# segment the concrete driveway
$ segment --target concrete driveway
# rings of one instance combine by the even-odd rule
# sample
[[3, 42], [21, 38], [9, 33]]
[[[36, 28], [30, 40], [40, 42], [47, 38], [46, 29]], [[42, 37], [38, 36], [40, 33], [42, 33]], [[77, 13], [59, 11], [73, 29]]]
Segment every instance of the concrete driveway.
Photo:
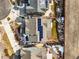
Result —
[[11, 5], [10, 6], [9, 0], [0, 0], [0, 20], [4, 18], [9, 14]]

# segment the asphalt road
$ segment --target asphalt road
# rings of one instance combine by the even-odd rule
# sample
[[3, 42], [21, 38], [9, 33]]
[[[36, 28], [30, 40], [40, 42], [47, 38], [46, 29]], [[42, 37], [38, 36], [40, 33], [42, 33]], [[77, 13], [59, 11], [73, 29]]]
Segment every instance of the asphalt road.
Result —
[[0, 20], [4, 19], [9, 13], [10, 11], [10, 6], [11, 8], [9, 1], [7, 0], [0, 0]]

